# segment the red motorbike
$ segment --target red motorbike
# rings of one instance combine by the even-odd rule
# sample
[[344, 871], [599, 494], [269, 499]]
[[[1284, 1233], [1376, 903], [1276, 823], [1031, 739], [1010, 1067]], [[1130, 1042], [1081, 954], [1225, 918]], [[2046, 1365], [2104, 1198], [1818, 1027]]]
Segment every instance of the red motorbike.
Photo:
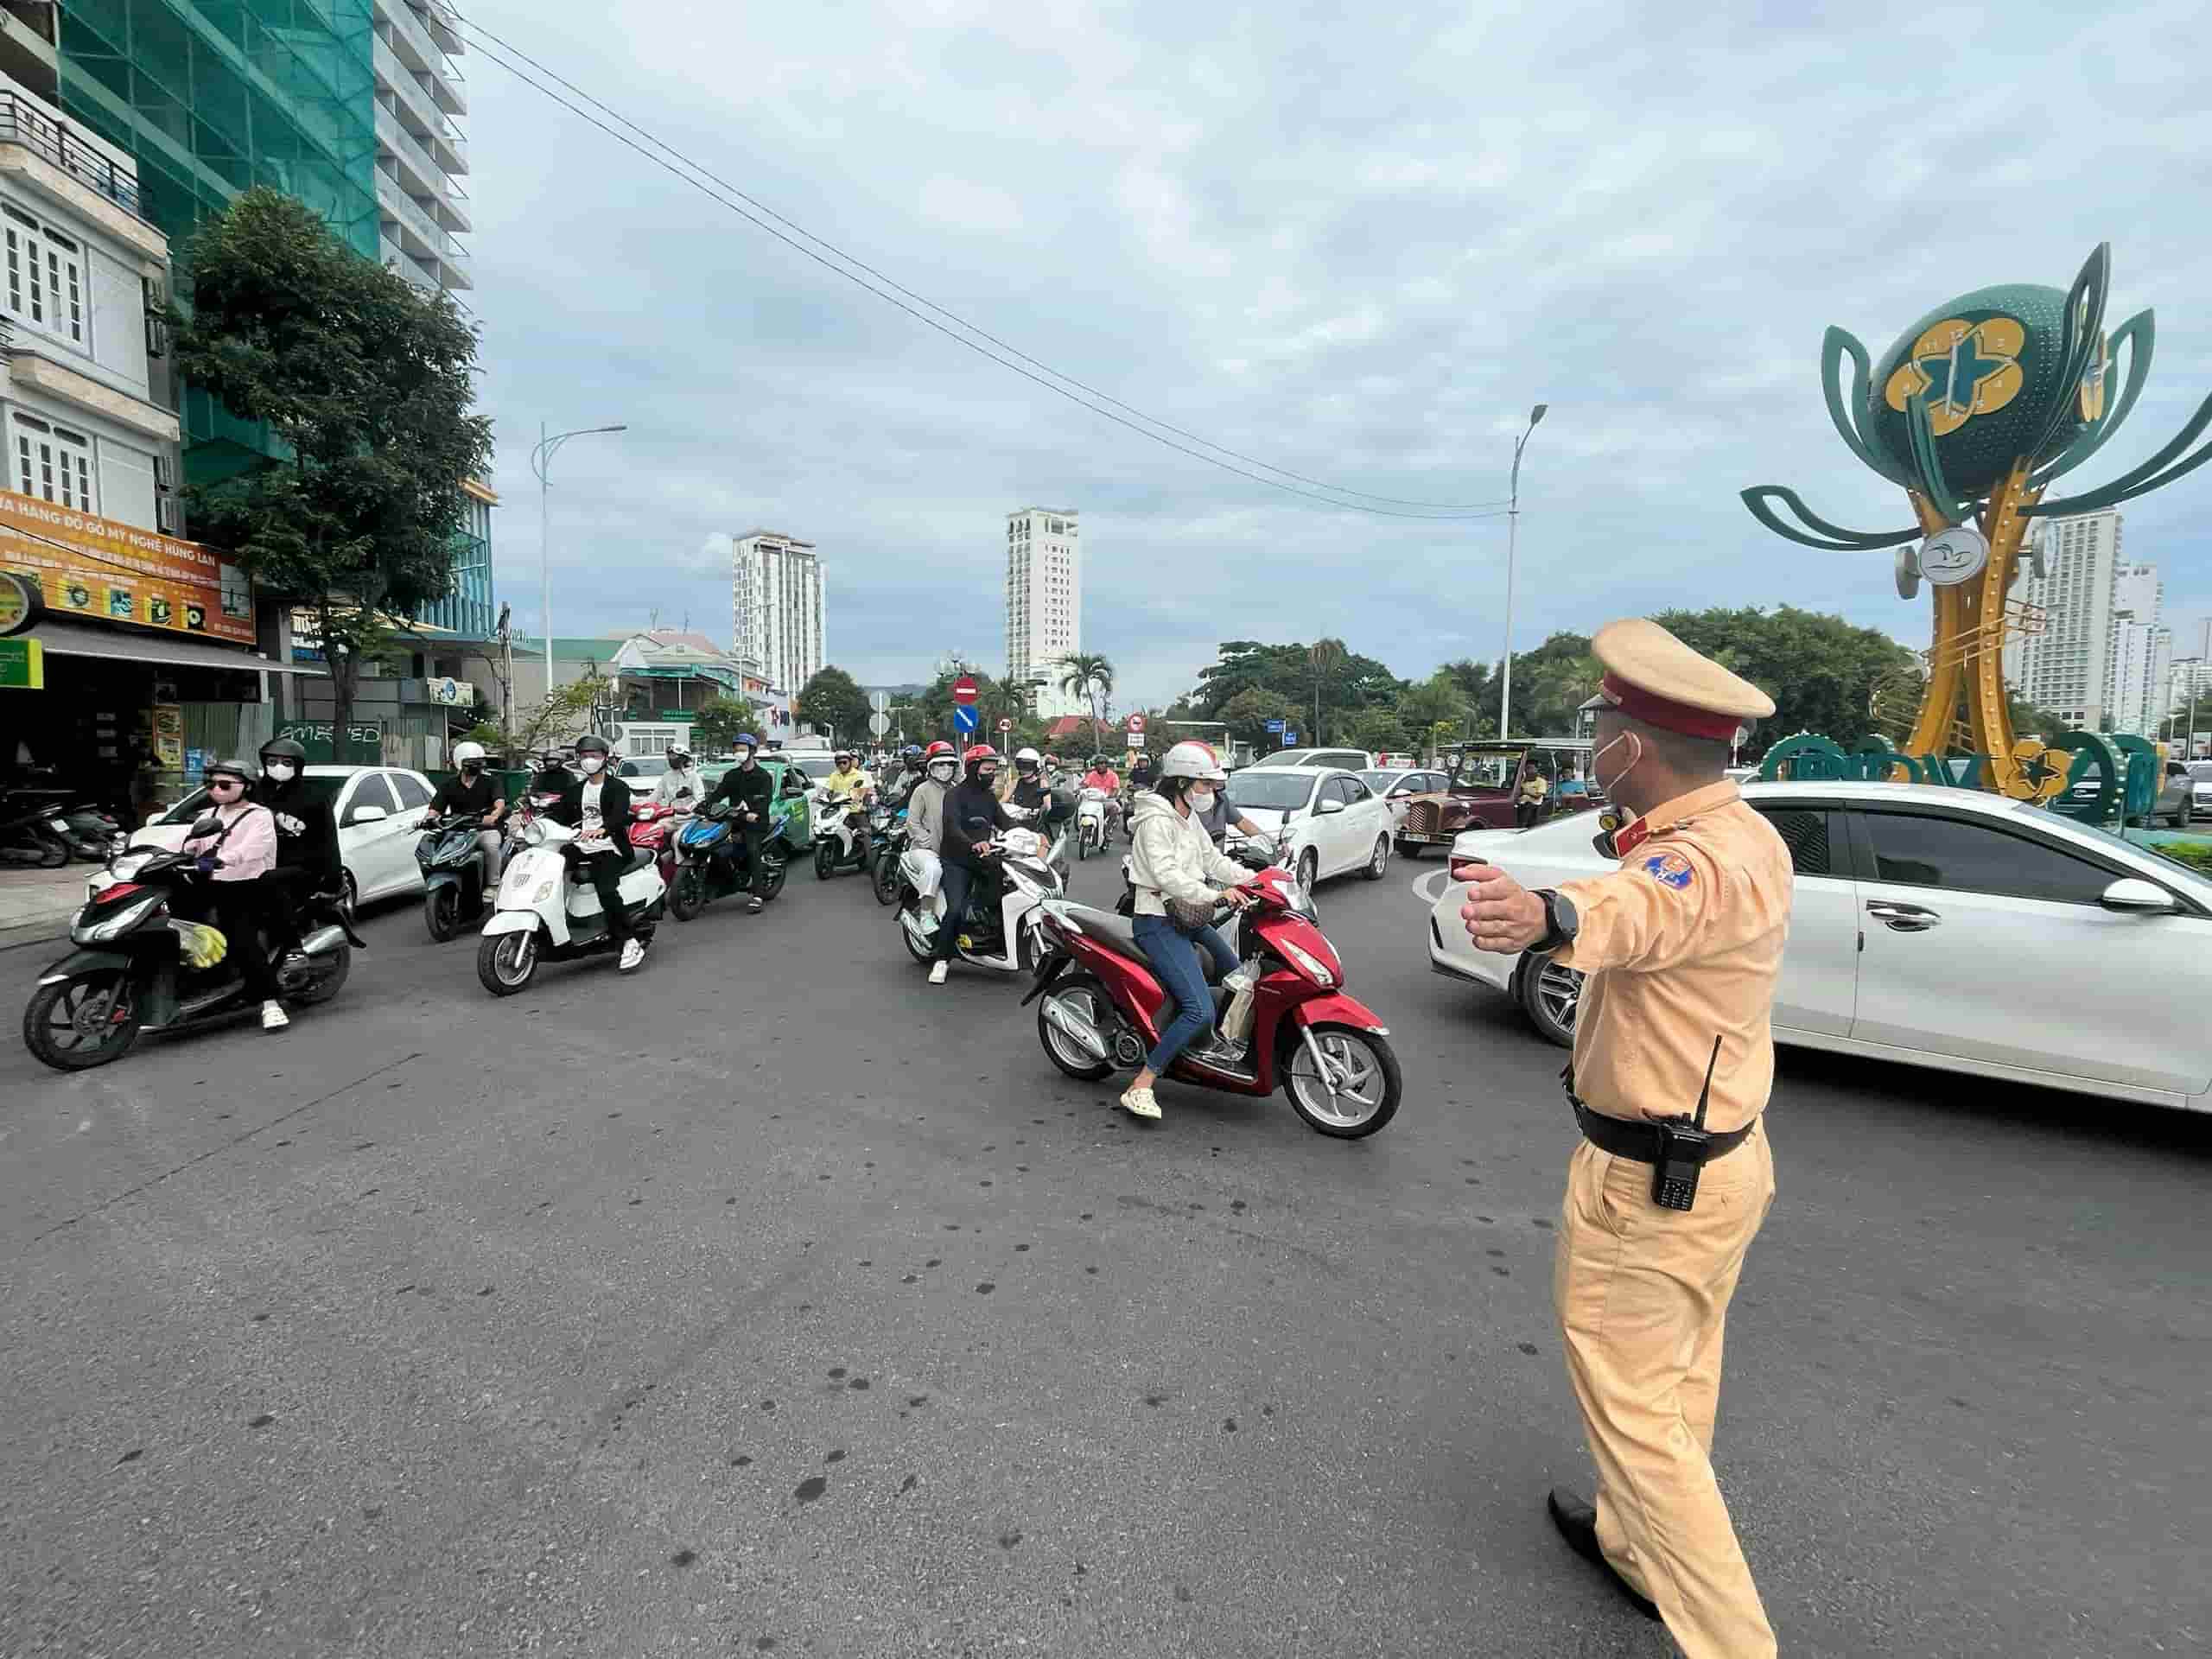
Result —
[[672, 891], [676, 870], [676, 835], [687, 816], [674, 806], [642, 800], [632, 804], [630, 838], [632, 848], [650, 852], [664, 883]]
[[[1249, 1032], [1234, 1061], [1184, 1052], [1166, 1074], [1187, 1084], [1263, 1098], [1280, 1085], [1307, 1126], [1326, 1135], [1352, 1139], [1373, 1134], [1391, 1121], [1400, 1103], [1402, 1078], [1385, 1028], [1374, 1012], [1342, 991], [1345, 970], [1292, 873], [1271, 865], [1238, 887], [1254, 901], [1238, 914], [1237, 954], [1255, 988]], [[1032, 913], [1045, 948], [1027, 1001], [1037, 1001], [1039, 1040], [1052, 1061], [1071, 1077], [1094, 1082], [1140, 1065], [1176, 1012], [1128, 918], [1060, 899], [1046, 899]], [[1216, 987], [1217, 1016], [1228, 993]]]

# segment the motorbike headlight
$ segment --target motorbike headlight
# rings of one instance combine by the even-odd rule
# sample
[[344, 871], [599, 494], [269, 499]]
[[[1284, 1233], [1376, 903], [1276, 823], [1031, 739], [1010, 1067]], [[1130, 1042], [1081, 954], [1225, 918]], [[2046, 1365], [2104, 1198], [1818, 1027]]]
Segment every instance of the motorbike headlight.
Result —
[[164, 901], [165, 895], [157, 891], [124, 906], [115, 914], [85, 930], [78, 937], [88, 942], [103, 942], [114, 939], [136, 926]]
[[558, 878], [549, 879], [541, 883], [534, 893], [531, 902], [533, 906], [545, 903], [550, 899], [558, 885]]
[[1332, 988], [1335, 982], [1333, 976], [1328, 969], [1313, 955], [1294, 943], [1285, 941], [1280, 945], [1285, 955], [1298, 967], [1322, 988]]

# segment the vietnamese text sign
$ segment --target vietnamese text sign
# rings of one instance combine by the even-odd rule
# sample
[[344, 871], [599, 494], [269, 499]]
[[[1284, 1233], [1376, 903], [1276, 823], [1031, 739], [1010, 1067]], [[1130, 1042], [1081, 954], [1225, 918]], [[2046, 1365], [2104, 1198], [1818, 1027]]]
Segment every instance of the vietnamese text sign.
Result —
[[251, 578], [211, 550], [16, 493], [0, 490], [0, 563], [37, 582], [49, 614], [162, 628], [251, 645], [255, 642]]
[[42, 645], [37, 639], [0, 639], [0, 688], [43, 690]]

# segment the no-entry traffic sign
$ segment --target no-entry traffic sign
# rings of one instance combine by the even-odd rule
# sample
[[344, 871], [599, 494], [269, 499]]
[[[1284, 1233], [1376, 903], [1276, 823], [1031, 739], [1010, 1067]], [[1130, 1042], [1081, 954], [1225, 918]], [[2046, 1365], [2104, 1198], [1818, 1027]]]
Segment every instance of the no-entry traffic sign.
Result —
[[976, 680], [970, 676], [963, 675], [955, 680], [951, 689], [951, 697], [957, 705], [972, 705], [977, 701], [978, 689]]

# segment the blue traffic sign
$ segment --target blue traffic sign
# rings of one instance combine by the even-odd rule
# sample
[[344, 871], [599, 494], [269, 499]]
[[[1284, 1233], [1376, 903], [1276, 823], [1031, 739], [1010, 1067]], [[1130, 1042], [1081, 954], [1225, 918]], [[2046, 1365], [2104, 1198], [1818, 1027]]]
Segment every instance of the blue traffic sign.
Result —
[[962, 734], [972, 734], [979, 728], [980, 716], [976, 707], [971, 704], [956, 705], [953, 712], [956, 730]]
[[1271, 719], [1265, 722], [1265, 729], [1273, 734], [1279, 734], [1285, 731], [1287, 723], [1283, 719]]
[[1284, 729], [1281, 734], [1281, 747], [1287, 748], [1295, 745], [1299, 741], [1299, 734], [1295, 730]]

